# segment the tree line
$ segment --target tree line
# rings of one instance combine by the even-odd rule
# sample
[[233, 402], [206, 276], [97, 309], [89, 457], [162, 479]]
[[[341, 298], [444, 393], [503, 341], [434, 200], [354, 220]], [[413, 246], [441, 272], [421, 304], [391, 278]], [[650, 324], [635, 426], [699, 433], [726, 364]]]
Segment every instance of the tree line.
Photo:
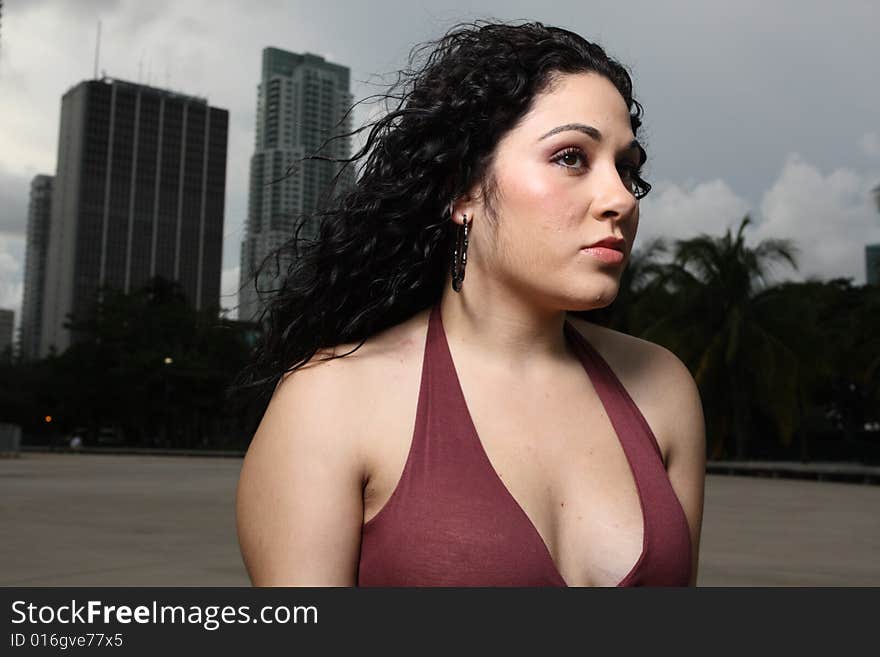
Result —
[[[789, 240], [769, 239], [748, 247], [743, 236], [752, 219], [746, 215], [735, 233], [670, 241], [660, 238], [633, 252], [612, 305], [579, 316], [667, 347], [688, 366], [700, 390], [706, 421], [708, 458], [843, 458], [880, 461], [880, 286], [855, 286], [846, 278], [775, 283], [770, 275], [774, 266], [797, 267], [796, 249]], [[75, 430], [86, 431], [86, 445], [102, 435], [131, 446], [230, 449], [245, 449], [262, 409], [242, 409], [228, 396], [228, 386], [247, 361], [259, 326], [224, 318], [217, 308], [193, 310], [178, 284], [157, 278], [129, 295], [108, 288], [87, 318], [69, 322], [74, 340], [65, 352], [27, 363], [7, 358], [0, 366], [0, 420], [21, 425], [28, 440], [38, 443], [62, 440]]]

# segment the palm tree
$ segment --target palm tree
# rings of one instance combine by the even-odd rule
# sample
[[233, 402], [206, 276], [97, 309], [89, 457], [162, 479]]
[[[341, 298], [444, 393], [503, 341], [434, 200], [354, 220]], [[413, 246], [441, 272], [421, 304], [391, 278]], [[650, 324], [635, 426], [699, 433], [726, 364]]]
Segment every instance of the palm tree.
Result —
[[728, 437], [734, 437], [736, 458], [745, 458], [754, 412], [763, 412], [776, 426], [785, 444], [790, 444], [799, 414], [798, 384], [799, 358], [782, 334], [773, 331], [773, 319], [781, 310], [776, 289], [767, 283], [768, 266], [782, 259], [797, 269], [794, 253], [798, 250], [789, 240], [767, 239], [751, 249], [744, 244], [743, 231], [752, 220], [747, 214], [733, 237], [729, 228], [720, 239], [703, 233], [693, 239], [675, 241], [673, 262], [646, 264], [645, 271], [654, 275], [652, 290], [663, 289], [669, 308], [641, 332], [642, 337], [662, 344], [678, 355], [691, 369], [707, 406], [714, 406], [706, 416], [714, 459], [725, 453]]

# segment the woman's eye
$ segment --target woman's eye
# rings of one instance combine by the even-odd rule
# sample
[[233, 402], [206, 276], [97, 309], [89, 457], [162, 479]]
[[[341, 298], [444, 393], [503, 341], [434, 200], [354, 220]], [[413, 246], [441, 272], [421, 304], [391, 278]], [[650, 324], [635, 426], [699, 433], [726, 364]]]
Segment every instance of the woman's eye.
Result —
[[566, 168], [581, 168], [575, 165], [579, 159], [585, 162], [585, 158], [581, 150], [576, 148], [571, 148], [563, 151], [554, 157], [552, 161]]
[[[552, 158], [553, 162], [564, 168], [578, 170], [585, 168], [586, 162], [586, 156], [580, 148], [572, 147], [562, 151]], [[632, 191], [639, 179], [641, 172], [641, 166], [632, 164], [624, 164], [619, 166], [622, 180], [624, 180]], [[580, 160], [584, 166], [576, 165]]]

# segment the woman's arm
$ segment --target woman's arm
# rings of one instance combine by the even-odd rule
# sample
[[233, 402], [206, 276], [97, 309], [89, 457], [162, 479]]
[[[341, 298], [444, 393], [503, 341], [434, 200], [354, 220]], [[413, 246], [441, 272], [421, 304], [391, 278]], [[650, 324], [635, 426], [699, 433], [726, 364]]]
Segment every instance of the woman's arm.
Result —
[[692, 564], [689, 586], [696, 586], [703, 511], [706, 459], [706, 448], [705, 425], [702, 404], [698, 388], [688, 368], [670, 351], [663, 349], [666, 365], [662, 390], [670, 391], [664, 430], [669, 437], [669, 451], [667, 457], [667, 473], [689, 523], [692, 549]]
[[345, 362], [333, 361], [314, 364], [286, 376], [277, 387], [244, 459], [236, 496], [236, 520], [241, 551], [250, 578], [254, 586], [354, 586], [356, 582], [363, 512], [362, 490], [363, 472], [354, 428], [355, 404]]

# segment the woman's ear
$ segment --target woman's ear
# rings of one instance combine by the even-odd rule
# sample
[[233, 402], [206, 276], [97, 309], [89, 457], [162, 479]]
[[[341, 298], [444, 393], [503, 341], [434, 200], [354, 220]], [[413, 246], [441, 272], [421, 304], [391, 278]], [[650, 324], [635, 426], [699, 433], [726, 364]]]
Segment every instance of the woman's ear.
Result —
[[456, 223], [460, 225], [462, 222], [462, 215], [466, 214], [470, 220], [473, 218], [475, 210], [479, 204], [481, 196], [481, 189], [478, 182], [470, 191], [460, 195], [451, 201], [449, 207], [451, 210], [450, 218]]

